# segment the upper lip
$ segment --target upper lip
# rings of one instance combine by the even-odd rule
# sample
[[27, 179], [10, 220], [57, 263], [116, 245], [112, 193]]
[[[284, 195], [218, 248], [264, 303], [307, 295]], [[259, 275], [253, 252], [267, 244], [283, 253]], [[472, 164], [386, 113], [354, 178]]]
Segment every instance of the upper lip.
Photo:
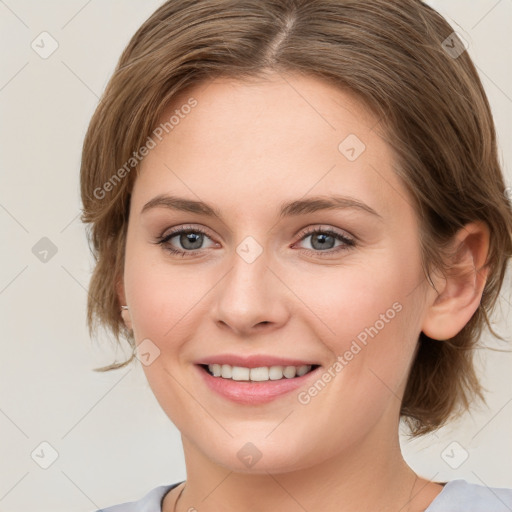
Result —
[[292, 366], [317, 365], [317, 363], [296, 359], [279, 357], [261, 354], [244, 356], [232, 354], [221, 354], [223, 355], [208, 356], [195, 362], [199, 365], [220, 364], [227, 364], [233, 366], [251, 368], [277, 366]]

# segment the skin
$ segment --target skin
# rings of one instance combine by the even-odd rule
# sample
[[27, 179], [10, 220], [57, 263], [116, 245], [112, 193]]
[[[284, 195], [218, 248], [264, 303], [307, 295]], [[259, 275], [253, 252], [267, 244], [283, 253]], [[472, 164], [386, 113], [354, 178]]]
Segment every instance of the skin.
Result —
[[[398, 434], [400, 404], [420, 331], [438, 340], [458, 333], [478, 307], [487, 274], [481, 268], [488, 249], [488, 230], [478, 222], [465, 226], [453, 241], [460, 248], [456, 268], [461, 271], [447, 279], [434, 275], [437, 292], [427, 283], [421, 267], [418, 220], [406, 190], [394, 173], [395, 157], [379, 130], [378, 120], [357, 98], [315, 78], [293, 75], [273, 75], [252, 83], [223, 79], [193, 87], [162, 115], [164, 121], [193, 95], [199, 104], [144, 158], [131, 198], [124, 273], [118, 288], [120, 302], [130, 307], [122, 316], [139, 343], [148, 337], [161, 354], [143, 370], [162, 408], [182, 434], [188, 481], [166, 495], [163, 512], [171, 512], [182, 489], [176, 510], [227, 511], [414, 511], [425, 510], [443, 487], [414, 474], [401, 455]], [[262, 405], [239, 405], [211, 392], [197, 375], [193, 362], [219, 353], [268, 354], [314, 361], [328, 369], [365, 328], [373, 325], [396, 302], [402, 308], [307, 405], [299, 403], [295, 391]], [[335, 193], [359, 200], [374, 209], [379, 216], [354, 208], [326, 210], [280, 219], [277, 211], [282, 202]], [[208, 233], [196, 255], [174, 256], [154, 241], [174, 227], [200, 227]], [[157, 206], [141, 213], [146, 202], [163, 193], [206, 202], [219, 210], [223, 220]], [[313, 237], [301, 235], [306, 227], [331, 229], [355, 240], [357, 244], [336, 252], [343, 242], [331, 241], [326, 250], [319, 249]], [[367, 146], [357, 159], [349, 161], [337, 146], [351, 133]], [[235, 250], [250, 235], [261, 246], [262, 254], [249, 264]], [[248, 468], [236, 454], [249, 441], [263, 454], [257, 463]], [[194, 247], [176, 235], [167, 245], [186, 251]]]

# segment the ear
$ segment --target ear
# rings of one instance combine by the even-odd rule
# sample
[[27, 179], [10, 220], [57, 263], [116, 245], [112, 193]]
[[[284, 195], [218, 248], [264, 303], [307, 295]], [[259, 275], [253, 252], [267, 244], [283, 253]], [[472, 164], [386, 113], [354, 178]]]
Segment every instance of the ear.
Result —
[[489, 229], [485, 223], [478, 221], [467, 224], [456, 233], [451, 248], [453, 252], [449, 261], [447, 275], [433, 280], [438, 292], [432, 289], [429, 298], [428, 308], [423, 323], [422, 330], [428, 337], [439, 340], [443, 340], [451, 338], [458, 334], [471, 318], [479, 306], [489, 270], [485, 265], [489, 247]]
[[[118, 299], [120, 305], [126, 305], [126, 300], [124, 286], [124, 282], [122, 277], [120, 277], [117, 282], [116, 286], [116, 290]], [[128, 329], [132, 330], [132, 324], [129, 310], [121, 309], [120, 313], [122, 318], [125, 325]]]

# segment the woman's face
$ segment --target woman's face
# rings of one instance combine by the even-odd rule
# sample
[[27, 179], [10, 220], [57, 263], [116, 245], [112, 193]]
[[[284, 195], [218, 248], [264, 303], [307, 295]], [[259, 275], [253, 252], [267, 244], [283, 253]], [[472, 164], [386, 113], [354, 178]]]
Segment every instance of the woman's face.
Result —
[[[394, 155], [379, 133], [379, 121], [354, 97], [316, 79], [293, 75], [249, 84], [221, 79], [197, 87], [181, 97], [162, 117], [162, 124], [174, 116], [168, 136], [154, 138], [133, 189], [127, 238], [122, 300], [129, 305], [131, 323], [147, 380], [164, 411], [181, 431], [188, 455], [238, 471], [281, 472], [308, 467], [358, 447], [382, 450], [382, 442], [397, 436], [400, 402], [429, 299], [420, 259], [418, 223], [409, 196], [394, 173]], [[320, 365], [297, 380], [270, 371], [271, 380], [252, 383], [247, 378], [269, 378], [265, 368], [251, 372], [251, 368], [277, 366]], [[234, 371], [235, 380], [210, 376], [199, 364], [213, 361], [243, 367]], [[189, 229], [188, 235], [175, 232]]]

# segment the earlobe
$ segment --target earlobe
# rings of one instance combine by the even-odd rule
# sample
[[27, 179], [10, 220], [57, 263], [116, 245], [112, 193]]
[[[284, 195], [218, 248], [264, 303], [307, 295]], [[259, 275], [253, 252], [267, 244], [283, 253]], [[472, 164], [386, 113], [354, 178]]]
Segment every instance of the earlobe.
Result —
[[128, 309], [121, 309], [121, 316], [126, 327], [130, 330], [132, 330], [132, 324], [130, 314]]
[[479, 306], [489, 270], [485, 265], [489, 247], [489, 230], [486, 224], [478, 221], [468, 224], [459, 230], [455, 236], [452, 246], [453, 250], [446, 273], [440, 281], [442, 285], [437, 296], [433, 295], [423, 322], [422, 330], [428, 337], [439, 340], [449, 339], [458, 334], [471, 318]]
[[128, 329], [132, 330], [132, 325], [131, 318], [128, 306], [126, 304], [126, 300], [124, 290], [124, 284], [122, 280], [123, 279], [119, 279], [116, 286], [116, 289], [119, 302], [121, 304], [120, 313], [122, 318], [125, 325]]

